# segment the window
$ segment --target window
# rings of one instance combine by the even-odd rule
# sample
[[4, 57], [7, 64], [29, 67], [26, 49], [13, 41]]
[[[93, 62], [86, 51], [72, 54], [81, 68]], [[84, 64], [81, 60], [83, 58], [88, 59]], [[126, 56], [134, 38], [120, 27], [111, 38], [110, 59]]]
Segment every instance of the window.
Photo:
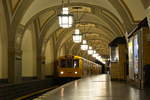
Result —
[[62, 59], [60, 62], [60, 67], [65, 68], [75, 68], [79, 67], [79, 59]]
[[119, 51], [118, 47], [111, 47], [111, 62], [118, 62], [119, 60]]

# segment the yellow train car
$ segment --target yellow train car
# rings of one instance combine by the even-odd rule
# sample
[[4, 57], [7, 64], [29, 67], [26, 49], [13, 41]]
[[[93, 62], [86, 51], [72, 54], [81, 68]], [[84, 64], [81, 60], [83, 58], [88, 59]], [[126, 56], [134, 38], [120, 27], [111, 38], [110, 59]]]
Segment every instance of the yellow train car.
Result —
[[57, 70], [56, 72], [58, 77], [84, 77], [86, 76], [96, 74], [94, 75], [99, 74], [101, 73], [101, 65], [99, 65], [95, 63], [90, 61], [78, 56], [66, 55], [68, 56], [63, 56], [58, 59]]

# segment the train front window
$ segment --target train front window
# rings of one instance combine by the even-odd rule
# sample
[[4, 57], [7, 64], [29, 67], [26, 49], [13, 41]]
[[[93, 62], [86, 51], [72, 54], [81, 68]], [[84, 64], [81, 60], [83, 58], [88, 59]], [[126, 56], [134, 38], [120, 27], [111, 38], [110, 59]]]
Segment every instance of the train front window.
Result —
[[60, 67], [65, 68], [75, 68], [79, 67], [79, 60], [77, 59], [64, 59], [60, 61]]
[[72, 68], [73, 66], [73, 59], [67, 59], [67, 67]]
[[60, 67], [66, 67], [67, 66], [66, 63], [66, 59], [65, 61], [64, 59], [60, 61]]

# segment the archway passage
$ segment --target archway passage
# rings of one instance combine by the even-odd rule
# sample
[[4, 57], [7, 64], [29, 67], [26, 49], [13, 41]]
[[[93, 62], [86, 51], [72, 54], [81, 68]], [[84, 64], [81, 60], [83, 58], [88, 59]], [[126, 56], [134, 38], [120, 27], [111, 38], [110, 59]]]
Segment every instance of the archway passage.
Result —
[[21, 45], [22, 53], [22, 74], [23, 80], [26, 80], [36, 78], [37, 75], [35, 74], [37, 74], [36, 69], [37, 69], [36, 64], [36, 46], [35, 41], [36, 43], [34, 33], [32, 27], [30, 27], [25, 31], [22, 41], [22, 47]]
[[45, 77], [49, 77], [54, 76], [54, 69], [56, 66], [54, 64], [54, 53], [52, 52], [54, 52], [52, 48], [53, 48], [53, 43], [52, 39], [50, 40], [49, 40], [46, 46], [45, 55]]

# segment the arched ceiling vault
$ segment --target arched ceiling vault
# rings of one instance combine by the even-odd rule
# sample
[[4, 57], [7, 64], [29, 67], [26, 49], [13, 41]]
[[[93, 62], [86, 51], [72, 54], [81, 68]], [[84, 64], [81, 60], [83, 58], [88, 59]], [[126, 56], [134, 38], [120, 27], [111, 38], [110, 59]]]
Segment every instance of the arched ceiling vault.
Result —
[[[121, 34], [123, 34], [123, 30], [122, 31], [120, 27], [116, 27], [122, 25], [118, 25], [121, 23], [118, 24], [119, 20], [118, 22], [114, 20], [112, 19], [114, 18], [112, 18], [107, 15], [103, 14], [104, 9], [99, 9], [94, 7], [93, 9], [92, 7], [92, 11], [91, 13], [92, 15], [90, 16], [90, 14], [85, 14], [89, 16], [91, 17], [86, 17], [89, 18], [93, 17], [91, 18], [93, 19], [86, 19], [89, 20], [92, 22], [91, 20], [93, 20], [93, 22], [97, 22], [102, 23], [103, 20], [103, 23], [107, 23], [105, 25], [103, 24], [99, 25], [98, 23], [96, 26], [97, 28], [101, 26], [102, 26], [106, 29], [101, 28], [99, 29], [103, 30], [104, 34], [108, 34], [109, 39], [109, 41], [110, 43], [110, 38], [112, 39]], [[57, 24], [54, 23], [57, 23], [57, 14], [56, 12], [60, 12], [61, 11], [56, 11], [56, 9], [60, 8], [58, 7], [51, 7], [53, 8], [49, 8], [49, 12], [50, 11], [54, 11], [54, 13], [50, 14], [53, 15], [49, 17], [45, 22], [44, 24], [42, 21], [43, 25], [40, 22], [39, 24], [41, 25], [39, 25], [41, 28], [41, 32], [39, 34], [43, 40], [44, 43], [47, 43], [44, 41], [48, 41], [50, 36], [53, 34], [55, 34], [57, 29], [59, 28]], [[69, 37], [65, 35], [68, 33], [70, 32], [67, 29], [65, 32], [65, 30], [62, 32], [60, 33], [65, 33], [65, 34], [64, 36], [63, 34], [58, 37], [58, 43], [63, 44], [57, 47], [60, 47], [66, 42], [62, 40], [67, 37]], [[39, 14], [43, 14], [43, 12], [47, 12], [48, 10], [44, 10], [42, 11], [32, 18], [32, 20], [30, 19], [31, 20], [27, 23], [29, 23], [34, 19], [39, 20], [39, 22], [42, 17], [39, 17], [37, 16], [41, 15]], [[82, 20], [81, 18], [81, 22], [82, 22], [90, 23], [85, 21], [86, 18], [85, 17], [83, 21]], [[108, 40], [108, 38], [105, 38], [106, 37], [108, 36], [102, 35], [105, 39]], [[98, 9], [100, 13], [96, 13], [96, 9], [98, 12]], [[112, 34], [112, 33], [114, 34], [109, 36], [109, 34]], [[76, 15], [76, 12], [74, 12], [75, 14], [73, 15]], [[98, 17], [96, 19], [95, 15], [96, 16]], [[112, 31], [113, 32], [108, 32], [108, 31]], [[98, 19], [102, 19], [101, 21]], [[49, 33], [49, 35], [47, 34], [45, 33]], [[46, 39], [44, 38], [49, 37]], [[95, 16], [93, 16], [94, 14]], [[38, 17], [37, 19], [36, 17], [37, 17]], [[121, 28], [123, 29], [123, 27]], [[108, 42], [107, 43], [108, 45]]]
[[[103, 37], [101, 37], [99, 33], [95, 34], [85, 34], [87, 35], [86, 38], [88, 40], [88, 44], [93, 47], [93, 49], [97, 50], [98, 53], [102, 55], [108, 55], [109, 53], [108, 46], [108, 42], [109, 44], [111, 40], [107, 39]], [[66, 42], [63, 43], [60, 47], [64, 46], [65, 44], [65, 48], [67, 45], [67, 49], [69, 49], [68, 55], [69, 54], [73, 54], [71, 53], [75, 51], [72, 50], [76, 50], [79, 51], [75, 54], [78, 54], [80, 51], [80, 44], [74, 44], [72, 40], [71, 36], [70, 34], [70, 38], [69, 36], [67, 40], [66, 38]], [[94, 36], [91, 36], [92, 35]], [[75, 49], [76, 48], [78, 49]]]
[[[82, 25], [82, 23], [85, 24], [89, 24], [87, 23], [94, 24], [96, 29], [98, 30], [102, 30], [100, 31], [96, 32], [98, 31], [93, 31], [93, 33], [97, 32], [96, 33], [100, 32], [102, 34], [108, 35], [106, 36], [112, 39], [113, 39], [118, 36], [120, 35], [118, 35], [114, 32], [111, 31], [111, 30], [104, 26], [103, 25], [91, 22], [80, 22]], [[55, 30], [50, 29], [49, 30], [47, 33], [49, 33], [45, 36], [44, 40], [45, 38], [45, 41], [48, 41], [52, 34], [56, 34], [56, 36], [60, 36], [55, 38], [61, 38], [59, 39], [61, 40], [57, 39], [59, 40], [59, 44], [60, 42], [63, 38], [64, 37], [68, 34], [66, 31], [70, 32], [69, 31], [65, 29], [63, 30], [65, 31], [58, 31], [61, 29], [62, 30], [64, 29], [62, 29], [58, 27], [58, 29], [56, 29], [54, 28], [56, 28], [57, 27], [53, 28], [54, 29], [55, 29]], [[73, 27], [71, 30], [69, 29], [71, 31], [75, 30], [74, 29]], [[57, 26], [56, 23], [55, 26]], [[88, 34], [90, 32], [89, 30]]]
[[[30, 19], [41, 11], [42, 11], [49, 8], [53, 8], [58, 6], [62, 3], [60, 2], [55, 1], [57, 0], [45, 0], [44, 2], [40, 0], [35, 0], [26, 12], [23, 19], [22, 18], [21, 24], [25, 25], [25, 23], [27, 23], [29, 19]], [[90, 0], [86, 0], [86, 2], [84, 2], [83, 0], [78, 2], [77, 1], [79, 0], [74, 1], [76, 2], [71, 2], [70, 6], [71, 5], [72, 6], [76, 5], [74, 6], [87, 6], [92, 7], [93, 6], [94, 8], [97, 7], [102, 8], [100, 9], [106, 10], [104, 7], [95, 5], [96, 4], [93, 4], [93, 1], [90, 3], [87, 2], [88, 1]], [[112, 8], [110, 11], [113, 9], [114, 11], [116, 10]], [[41, 2], [43, 3], [40, 3]], [[121, 21], [121, 18], [120, 19]]]
[[[79, 30], [80, 29], [82, 33], [87, 33], [88, 40], [89, 40], [93, 47], [97, 47], [96, 45], [101, 43], [101, 44], [97, 50], [99, 49], [99, 52], [102, 53], [100, 50], [107, 51], [108, 53], [108, 46], [107, 48], [108, 43], [114, 39], [115, 38], [121, 36], [125, 36], [125, 33], [130, 31], [135, 24], [144, 18], [146, 13], [145, 9], [147, 8], [150, 3], [149, 0], [115, 0], [117, 1], [111, 0], [70, 0], [71, 3], [68, 5], [71, 7], [78, 6], [85, 7], [90, 10], [88, 11], [90, 12], [85, 12], [83, 11], [79, 12], [80, 23], [83, 24], [92, 24], [95, 26], [94, 27], [88, 30], [88, 26], [85, 32], [82, 26], [79, 26]], [[58, 26], [58, 20], [57, 15], [60, 13], [61, 9], [61, 0], [11, 0], [7, 1], [7, 2], [4, 0], [2, 1], [8, 5], [12, 5], [8, 9], [11, 13], [9, 14], [10, 22], [14, 29], [18, 29], [17, 28], [20, 24], [24, 26], [26, 28], [32, 23], [38, 24], [39, 28], [38, 35], [40, 37], [42, 44], [47, 43], [52, 36], [55, 36], [56, 40], [56, 44], [59, 48], [66, 44], [70, 44], [68, 43], [73, 40], [71, 35], [73, 32], [74, 28], [67, 29], [63, 29]], [[72, 50], [75, 48], [79, 47], [79, 45], [73, 44], [73, 41], [71, 46]], [[74, 18], [76, 19], [77, 12], [73, 10]], [[64, 5], [68, 6], [67, 2], [66, 4]], [[63, 0], [66, 2], [68, 1], [67, 0]]]
[[[54, 22], [54, 20], [57, 20], [57, 16], [54, 17], [56, 18], [51, 19], [53, 18], [49, 18], [47, 22], [45, 22], [45, 26], [44, 24], [42, 29], [43, 33], [42, 31], [43, 35], [46, 33], [46, 30], [50, 29], [50, 27], [52, 24], [57, 22], [58, 21]], [[112, 33], [123, 34], [123, 33], [118, 32], [116, 28], [113, 26], [117, 26], [113, 24], [114, 22], [109, 21], [105, 19], [105, 23], [106, 21], [109, 26], [110, 24], [109, 28], [110, 27], [112, 28], [108, 30], [115, 31]], [[106, 27], [108, 28], [108, 26], [105, 26]], [[103, 26], [105, 25], [100, 25]], [[100, 21], [99, 23], [101, 23]], [[50, 31], [49, 33], [51, 33]], [[111, 23], [112, 23], [112, 24], [111, 25]], [[43, 36], [43, 37], [44, 37], [45, 36]]]
[[[65, 32], [60, 34], [62, 35], [60, 35], [57, 42], [58, 46], [58, 47], [63, 45], [66, 41], [72, 38], [72, 34], [74, 30], [72, 29], [67, 30], [69, 29], [65, 30], [67, 31], [63, 31]], [[106, 41], [108, 41], [108, 40], [105, 35], [97, 35], [102, 38]], [[115, 37], [113, 37], [108, 43], [112, 41]], [[87, 41], [89, 39], [87, 37], [89, 36], [86, 36]], [[94, 35], [93, 39], [96, 38]], [[106, 32], [105, 34], [108, 36]], [[89, 35], [91, 34], [87, 34], [85, 35]], [[100, 32], [99, 34], [101, 34]], [[93, 33], [94, 33], [94, 32], [93, 31]]]
[[150, 0], [141, 0], [142, 4], [143, 4], [145, 9], [147, 9], [150, 4]]

